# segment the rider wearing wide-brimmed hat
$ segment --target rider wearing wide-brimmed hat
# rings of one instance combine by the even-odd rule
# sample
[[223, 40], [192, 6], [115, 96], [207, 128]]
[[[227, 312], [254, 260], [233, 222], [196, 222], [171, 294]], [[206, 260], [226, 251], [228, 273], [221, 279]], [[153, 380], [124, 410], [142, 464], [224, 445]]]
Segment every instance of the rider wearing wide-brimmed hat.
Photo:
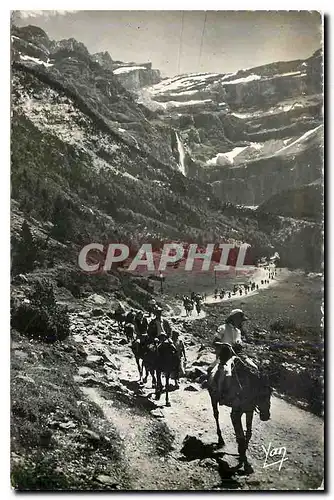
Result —
[[224, 324], [219, 326], [213, 342], [216, 355], [216, 361], [213, 366], [219, 362], [224, 374], [224, 376], [219, 377], [218, 388], [220, 394], [227, 393], [229, 390], [232, 371], [231, 358], [237, 354], [242, 360], [244, 364], [248, 366], [250, 370], [257, 370], [257, 365], [246, 355], [240, 353], [243, 349], [242, 326], [245, 321], [249, 319], [241, 309], [233, 309], [226, 318]]
[[233, 309], [230, 313], [226, 318], [224, 323], [218, 327], [217, 332], [214, 339], [214, 345], [217, 358], [220, 356], [221, 350], [221, 344], [224, 343], [229, 344], [236, 352], [240, 352], [242, 348], [242, 336], [241, 331], [242, 325], [244, 321], [249, 319], [241, 309]]

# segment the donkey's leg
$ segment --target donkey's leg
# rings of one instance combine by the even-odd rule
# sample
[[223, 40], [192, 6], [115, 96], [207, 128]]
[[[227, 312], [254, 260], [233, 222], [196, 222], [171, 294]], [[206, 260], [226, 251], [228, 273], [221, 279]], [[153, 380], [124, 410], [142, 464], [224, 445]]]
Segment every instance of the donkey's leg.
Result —
[[156, 377], [155, 372], [153, 369], [152, 376], [152, 388], [155, 388], [157, 384], [157, 380]]
[[139, 382], [142, 382], [143, 368], [140, 363], [140, 359], [137, 354], [136, 356], [135, 354], [135, 358], [139, 374]]
[[170, 373], [166, 373], [165, 377], [166, 383], [165, 387], [166, 393], [166, 406], [168, 407], [172, 406], [171, 405], [169, 401], [169, 387]]
[[150, 370], [150, 374], [152, 378], [152, 388], [155, 388], [157, 383], [155, 374], [155, 370], [152, 368]]
[[219, 423], [219, 418], [218, 401], [215, 397], [211, 396], [211, 400], [214, 418], [215, 418], [217, 434], [218, 438], [218, 445], [220, 446], [224, 446], [225, 444], [224, 439], [223, 439]]
[[143, 372], [145, 368], [145, 375], [143, 379], [143, 383], [146, 384], [148, 379], [149, 371], [147, 365], [144, 361], [143, 359], [142, 370]]
[[156, 381], [157, 379], [155, 394], [155, 399], [158, 400], [159, 400], [162, 392], [162, 385], [161, 376], [161, 372], [157, 370], [156, 373]]
[[180, 385], [179, 386], [180, 382], [181, 362], [181, 359], [178, 359], [175, 370], [174, 378], [175, 386], [176, 389], [179, 389]]
[[254, 411], [252, 410], [246, 412], [246, 449], [248, 449], [248, 445], [252, 436], [252, 426]]
[[231, 419], [235, 432], [236, 440], [238, 445], [239, 461], [241, 465], [247, 461], [246, 456], [246, 448], [247, 450], [246, 441], [241, 420], [242, 415], [242, 411], [238, 409], [232, 409], [231, 415]]
[[248, 463], [248, 459], [246, 455], [246, 451], [248, 449], [248, 445], [252, 435], [252, 424], [254, 411], [252, 410], [251, 410], [246, 412], [246, 429], [245, 446], [246, 450], [245, 449], [244, 464], [244, 469], [246, 474], [250, 474], [254, 472], [253, 468], [249, 462]]

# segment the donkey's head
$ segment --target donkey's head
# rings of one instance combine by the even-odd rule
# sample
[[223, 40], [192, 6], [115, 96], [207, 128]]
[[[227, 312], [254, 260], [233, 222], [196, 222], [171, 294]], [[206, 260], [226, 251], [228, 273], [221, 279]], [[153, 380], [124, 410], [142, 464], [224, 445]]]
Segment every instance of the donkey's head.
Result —
[[270, 412], [271, 400], [272, 388], [271, 388], [268, 375], [261, 372], [258, 381], [258, 388], [256, 401], [256, 405], [259, 411], [260, 420], [265, 421], [270, 420]]

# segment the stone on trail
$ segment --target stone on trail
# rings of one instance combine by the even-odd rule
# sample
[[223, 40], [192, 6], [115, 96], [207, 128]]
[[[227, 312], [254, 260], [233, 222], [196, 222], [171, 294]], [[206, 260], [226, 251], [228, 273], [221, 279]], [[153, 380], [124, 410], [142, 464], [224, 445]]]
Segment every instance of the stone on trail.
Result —
[[150, 411], [150, 414], [155, 417], [158, 418], [164, 418], [164, 414], [162, 410], [158, 408], [159, 409], [154, 409]]
[[199, 391], [199, 388], [198, 388], [191, 384], [191, 385], [188, 386], [183, 389], [186, 391], [195, 392]]
[[91, 315], [95, 317], [102, 316], [104, 315], [104, 310], [100, 308], [95, 308], [91, 310]]
[[91, 354], [87, 356], [86, 363], [90, 365], [102, 365], [104, 364], [104, 360], [102, 356], [97, 355], [93, 355]]
[[217, 458], [218, 462], [218, 470], [220, 475], [222, 479], [231, 479], [232, 477], [235, 473], [238, 467], [238, 460], [237, 456], [232, 456], [225, 454], [224, 459], [220, 458]]
[[118, 344], [120, 345], [124, 345], [128, 344], [128, 343], [127, 339], [123, 338], [122, 338], [118, 340]]
[[109, 383], [104, 379], [107, 378], [103, 375], [95, 374], [94, 375], [90, 375], [85, 378], [84, 379], [82, 383], [84, 385], [88, 387], [92, 387], [101, 386], [106, 388], [109, 389]]
[[84, 337], [83, 339], [82, 335], [78, 334], [74, 335], [73, 334], [73, 338], [75, 342], [82, 343], [84, 342]]
[[83, 432], [88, 439], [94, 442], [99, 442], [101, 439], [100, 435], [95, 432], [88, 429], [84, 429]]
[[77, 427], [76, 423], [72, 422], [74, 421], [70, 421], [68, 422], [55, 422], [60, 429], [65, 430], [73, 429]]
[[76, 349], [76, 354], [80, 356], [81, 357], [85, 358], [87, 357], [87, 353], [85, 349], [83, 348], [85, 347], [79, 346]]
[[119, 370], [120, 368], [121, 367], [114, 362], [115, 361], [109, 360], [104, 364], [108, 367], [114, 370]]
[[96, 294], [93, 294], [89, 296], [87, 300], [88, 300], [97, 304], [102, 305], [107, 303], [106, 299], [100, 295]]
[[24, 360], [28, 358], [28, 354], [26, 352], [19, 350], [14, 350], [13, 352], [14, 356], [22, 360]]
[[78, 370], [78, 372], [79, 376], [92, 375], [95, 373], [94, 370], [89, 367], [85, 366], [80, 366]]
[[207, 352], [207, 351], [201, 353], [193, 364], [193, 366], [200, 366], [211, 365], [214, 361], [215, 363], [216, 358], [215, 354], [211, 352]]
[[29, 282], [28, 278], [23, 274], [18, 274], [20, 275], [15, 276], [14, 280], [13, 280], [15, 284], [28, 284]]
[[82, 311], [78, 313], [79, 316], [83, 318], [87, 318], [87, 320], [90, 316], [90, 313], [86, 311]]
[[91, 341], [89, 342], [95, 343], [95, 344], [100, 342], [100, 339], [95, 335], [90, 335], [92, 334], [88, 335], [87, 334], [86, 340]]
[[108, 365], [112, 367], [115, 370], [119, 370], [121, 366], [121, 363], [119, 359], [115, 356], [113, 357], [106, 347], [105, 349], [101, 350], [102, 354], [108, 362]]
[[247, 479], [247, 483], [248, 485], [257, 486], [261, 484], [261, 481], [258, 479], [253, 478], [248, 480]]
[[12, 341], [11, 344], [11, 348], [14, 349], [19, 349], [22, 345], [22, 341], [16, 342], [18, 341]]
[[101, 474], [95, 478], [97, 482], [98, 482], [104, 485], [108, 486], [113, 489], [120, 489], [119, 485], [117, 483], [116, 484], [114, 478], [111, 478], [113, 477]]

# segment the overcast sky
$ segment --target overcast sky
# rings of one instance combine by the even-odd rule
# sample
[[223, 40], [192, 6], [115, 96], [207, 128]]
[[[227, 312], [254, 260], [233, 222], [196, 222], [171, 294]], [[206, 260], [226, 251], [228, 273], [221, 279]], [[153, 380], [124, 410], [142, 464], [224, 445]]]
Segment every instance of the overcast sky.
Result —
[[160, 69], [164, 75], [172, 76], [179, 73], [204, 71], [209, 72], [231, 72], [276, 61], [290, 60], [308, 57], [321, 46], [321, 18], [319, 13], [303, 11], [206, 11], [131, 11], [21, 11], [16, 16], [18, 26], [32, 24], [43, 28], [51, 38], [56, 40], [73, 37], [85, 44], [90, 52], [108, 51], [114, 60], [144, 62], [151, 61], [154, 68]]

